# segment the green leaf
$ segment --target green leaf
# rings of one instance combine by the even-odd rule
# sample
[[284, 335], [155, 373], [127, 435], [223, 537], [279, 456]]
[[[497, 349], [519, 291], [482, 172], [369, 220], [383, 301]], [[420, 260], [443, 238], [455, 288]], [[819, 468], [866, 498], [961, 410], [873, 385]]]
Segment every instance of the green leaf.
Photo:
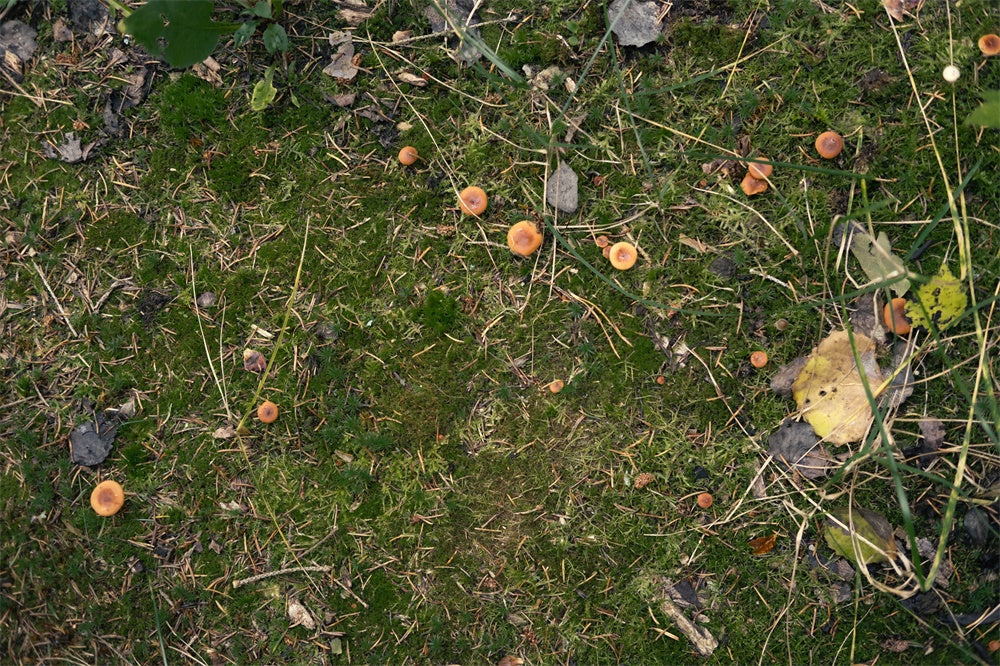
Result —
[[214, 50], [221, 34], [235, 31], [241, 24], [217, 23], [211, 20], [214, 3], [210, 0], [151, 0], [122, 20], [127, 33], [131, 35], [153, 55], [164, 59], [171, 67], [180, 68], [189, 67], [207, 58]]
[[892, 527], [886, 518], [879, 513], [858, 507], [840, 507], [832, 511], [825, 525], [824, 536], [827, 543], [836, 553], [858, 564], [885, 562], [896, 558], [896, 547]]
[[264, 78], [255, 85], [253, 91], [251, 99], [251, 108], [255, 111], [263, 111], [272, 103], [276, 96], [276, 90], [272, 84], [272, 80], [274, 71], [273, 65], [266, 70]]
[[276, 51], [287, 51], [289, 48], [289, 42], [286, 34], [283, 28], [277, 24], [273, 23], [263, 32], [263, 38], [264, 44], [268, 52], [273, 54]]
[[272, 18], [271, 7], [269, 0], [259, 0], [252, 10], [251, 10], [254, 15], [261, 18], [268, 19]]
[[964, 122], [965, 125], [975, 125], [992, 128], [1000, 129], [1000, 91], [987, 91], [983, 93], [984, 102], [967, 116]]
[[258, 25], [256, 21], [249, 21], [242, 24], [234, 33], [234, 46], [238, 48], [244, 46], [250, 39], [254, 33]]

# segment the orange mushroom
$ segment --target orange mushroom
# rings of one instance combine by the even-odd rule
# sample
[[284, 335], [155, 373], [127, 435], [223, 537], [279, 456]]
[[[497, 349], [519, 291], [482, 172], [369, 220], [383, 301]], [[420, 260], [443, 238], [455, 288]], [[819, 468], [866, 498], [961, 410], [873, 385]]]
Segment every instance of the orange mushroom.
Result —
[[604, 248], [610, 246], [610, 241], [608, 237], [604, 235], [598, 235], [595, 240], [595, 244], [600, 248]]
[[616, 243], [610, 247], [608, 257], [613, 267], [619, 270], [626, 270], [632, 267], [637, 261], [637, 249], [630, 243], [623, 241]]
[[755, 161], [748, 164], [748, 174], [757, 179], [762, 180], [767, 179], [771, 174], [773, 170], [773, 165], [769, 163], [766, 157], [761, 156]]
[[484, 190], [477, 186], [470, 186], [463, 189], [459, 196], [459, 207], [465, 215], [479, 216], [486, 210], [487, 204], [487, 196]]
[[907, 335], [911, 330], [911, 324], [905, 315], [906, 300], [901, 297], [895, 297], [883, 307], [883, 321], [887, 329], [899, 335]]
[[264, 423], [272, 423], [278, 418], [278, 407], [273, 401], [266, 400], [258, 407], [257, 416], [260, 421]]
[[767, 190], [767, 181], [756, 178], [748, 171], [741, 182], [740, 186], [743, 192], [748, 196], [753, 196], [762, 193]]
[[699, 507], [706, 509], [712, 506], [714, 500], [712, 495], [706, 492], [698, 495], [696, 501]]
[[547, 389], [552, 393], [559, 393], [565, 386], [564, 382], [560, 379], [556, 379], [549, 383]]
[[535, 224], [526, 220], [518, 222], [510, 227], [507, 236], [508, 246], [513, 253], [523, 257], [527, 257], [536, 251], [540, 246], [542, 242], [542, 235]]
[[765, 367], [769, 360], [766, 352], [758, 350], [753, 352], [750, 357], [750, 362], [753, 367], [759, 369]]
[[412, 146], [405, 146], [399, 151], [398, 158], [399, 162], [405, 166], [409, 166], [415, 163], [419, 156], [417, 150]]
[[105, 516], [109, 516], [113, 515], [119, 511], [123, 505], [124, 501], [124, 493], [121, 485], [112, 480], [106, 480], [99, 483], [93, 490], [90, 497], [90, 502], [93, 509], [98, 515]]
[[825, 131], [818, 136], [815, 142], [815, 149], [823, 159], [834, 159], [839, 155], [843, 148], [843, 140], [841, 136], [835, 132], [831, 131]]
[[1000, 36], [991, 33], [983, 35], [978, 39], [978, 46], [984, 56], [990, 57], [1000, 54]]

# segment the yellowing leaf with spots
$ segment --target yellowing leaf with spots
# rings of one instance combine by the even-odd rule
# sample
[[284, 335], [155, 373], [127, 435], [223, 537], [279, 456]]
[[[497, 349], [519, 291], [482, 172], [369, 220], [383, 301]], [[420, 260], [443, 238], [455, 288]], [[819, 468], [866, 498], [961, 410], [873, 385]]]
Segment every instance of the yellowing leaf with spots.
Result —
[[916, 290], [915, 301], [908, 302], [905, 309], [906, 316], [914, 327], [930, 328], [932, 323], [940, 330], [944, 330], [953, 323], [965, 309], [967, 305], [967, 297], [962, 284], [950, 271], [947, 265], [943, 263], [937, 274], [926, 283]]
[[856, 333], [853, 338], [861, 364], [860, 371], [855, 361], [854, 351], [848, 331], [836, 331], [819, 343], [792, 384], [792, 393], [803, 417], [819, 436], [834, 444], [845, 444], [859, 440], [864, 437], [872, 421], [872, 411], [862, 378], [862, 372], [871, 391], [876, 392], [884, 379], [875, 360], [875, 343], [868, 337]]

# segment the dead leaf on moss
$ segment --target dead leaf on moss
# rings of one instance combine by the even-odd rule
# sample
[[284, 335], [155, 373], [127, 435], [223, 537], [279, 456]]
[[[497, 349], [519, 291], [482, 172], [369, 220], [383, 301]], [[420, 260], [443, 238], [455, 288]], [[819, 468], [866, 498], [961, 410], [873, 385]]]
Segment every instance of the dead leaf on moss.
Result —
[[288, 616], [291, 621], [290, 627], [301, 626], [313, 631], [316, 627], [316, 623], [312, 615], [304, 605], [294, 599], [289, 599], [287, 603], [287, 612]]
[[833, 461], [820, 442], [820, 438], [810, 424], [786, 419], [782, 424], [768, 439], [768, 453], [784, 468], [796, 471], [804, 477], [810, 479], [823, 478], [834, 466]]
[[323, 74], [345, 81], [350, 81], [356, 76], [359, 70], [354, 63], [354, 49], [351, 34], [341, 31], [334, 31], [329, 36], [329, 44], [337, 49], [332, 56], [331, 62], [323, 69]]
[[824, 536], [827, 543], [835, 552], [853, 562], [860, 564], [885, 562], [896, 558], [896, 547], [892, 526], [885, 517], [876, 512], [859, 507], [851, 508], [844, 506], [832, 510], [826, 522]]
[[965, 310], [967, 305], [967, 297], [962, 284], [950, 271], [947, 265], [943, 263], [935, 276], [916, 290], [916, 300], [906, 302], [905, 314], [914, 327], [931, 328], [932, 324], [939, 330], [947, 329]]
[[[871, 423], [872, 411], [865, 385], [874, 393], [883, 381], [874, 356], [875, 344], [867, 335], [855, 334], [852, 341], [848, 332], [841, 330], [833, 333], [821, 342], [812, 353], [792, 385], [792, 392], [803, 418], [812, 425], [817, 435], [834, 444], [845, 444], [863, 439]], [[861, 361], [864, 379], [855, 362], [855, 348]]]

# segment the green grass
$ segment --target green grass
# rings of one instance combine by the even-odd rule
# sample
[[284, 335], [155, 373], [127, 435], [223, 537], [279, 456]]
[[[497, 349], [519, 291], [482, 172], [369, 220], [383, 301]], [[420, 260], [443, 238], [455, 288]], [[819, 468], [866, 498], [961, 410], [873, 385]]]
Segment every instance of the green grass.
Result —
[[[997, 24], [986, 6], [929, 4], [899, 28], [902, 55], [879, 2], [825, 12], [820, 3], [674, 3], [661, 42], [637, 50], [608, 41], [602, 5], [559, 2], [531, 14], [504, 1], [483, 11], [482, 38], [514, 72], [557, 65], [563, 73], [547, 93], [511, 84], [490, 62], [460, 69], [439, 37], [392, 44], [394, 31], [428, 29], [418, 2], [385, 3], [353, 34], [363, 69], [352, 83], [324, 76], [326, 32], [345, 26], [331, 7], [303, 0], [285, 7], [292, 52], [275, 62], [278, 97], [269, 110], [251, 112], [248, 95], [271, 61], [260, 44], [218, 53], [222, 86], [157, 69], [146, 101], [122, 114], [123, 137], [108, 136], [85, 163], [71, 165], [43, 157], [42, 144], [75, 130], [84, 142], [101, 138], [103, 100], [138, 66], [51, 41], [50, 23], [66, 9], [11, 10], [49, 30], [20, 87], [50, 99], [47, 113], [21, 94], [0, 94], [0, 199], [4, 414], [0, 419], [0, 656], [4, 661], [61, 660], [210, 663], [496, 663], [509, 654], [530, 663], [696, 663], [703, 660], [661, 605], [667, 580], [695, 586], [701, 605], [697, 622], [719, 640], [712, 663], [987, 662], [997, 623], [957, 631], [945, 613], [978, 614], [996, 605], [996, 414], [998, 145], [996, 131], [961, 126], [984, 92], [1000, 86], [1000, 62], [979, 57], [974, 40]], [[767, 458], [767, 436], [795, 407], [768, 389], [776, 367], [808, 351], [841, 321], [865, 277], [853, 261], [838, 263], [832, 228], [847, 216], [886, 232], [910, 269], [931, 276], [945, 259], [959, 273], [959, 231], [967, 237], [976, 310], [918, 352], [916, 393], [885, 422], [904, 468], [894, 472], [879, 449], [844, 475], [814, 484], [781, 474]], [[823, 511], [853, 499], [903, 527], [911, 510], [914, 532], [937, 545], [956, 468], [964, 470], [944, 558], [955, 567], [940, 613], [915, 613], [877, 584], [913, 591], [913, 582], [885, 567], [843, 581], [809, 564], [810, 553], [831, 557], [822, 535]], [[131, 400], [137, 411], [122, 420], [109, 458], [96, 470], [71, 465], [68, 436], [75, 426]], [[562, 159], [579, 174], [581, 208], [570, 216], [543, 208], [544, 180]], [[712, 161], [761, 155], [778, 162], [767, 194], [750, 199], [738, 192], [743, 163], [705, 170]], [[918, 419], [942, 419], [945, 447], [924, 475], [898, 452], [920, 443]], [[507, 227], [523, 218], [547, 227], [538, 258], [515, 259], [503, 244]], [[124, 511], [109, 520], [94, 516], [87, 499], [98, 478], [116, 478], [128, 493]], [[594, 242], [598, 235], [635, 242], [642, 252], [635, 269], [614, 272]], [[486, 187], [491, 205], [479, 220], [459, 216], [455, 192], [469, 183]], [[816, 159], [811, 141], [826, 128], [846, 136], [846, 151], [832, 163]], [[970, 541], [962, 522], [974, 506], [993, 520], [986, 544]], [[244, 348], [258, 349], [271, 361], [264, 379], [241, 368]], [[311, 611], [317, 627], [291, 626], [286, 606], [293, 597]], [[943, 180], [953, 189], [973, 168], [955, 226]], [[266, 427], [254, 418], [258, 398], [276, 401], [282, 415]], [[939, 76], [951, 53], [964, 74], [953, 88]], [[408, 169], [395, 162], [402, 145], [416, 145], [422, 159]], [[400, 70], [434, 77], [425, 88], [394, 82]], [[776, 533], [774, 550], [754, 556], [750, 540]], [[720, 276], [710, 266], [719, 255], [731, 259], [734, 275]], [[756, 371], [748, 355], [766, 349], [772, 365]], [[337, 108], [328, 97], [357, 92], [352, 108]], [[910, 641], [904, 652], [889, 652], [887, 639]], [[694, 503], [702, 491], [715, 496], [709, 510]], [[212, 306], [193, 305], [207, 291], [217, 296]]]

